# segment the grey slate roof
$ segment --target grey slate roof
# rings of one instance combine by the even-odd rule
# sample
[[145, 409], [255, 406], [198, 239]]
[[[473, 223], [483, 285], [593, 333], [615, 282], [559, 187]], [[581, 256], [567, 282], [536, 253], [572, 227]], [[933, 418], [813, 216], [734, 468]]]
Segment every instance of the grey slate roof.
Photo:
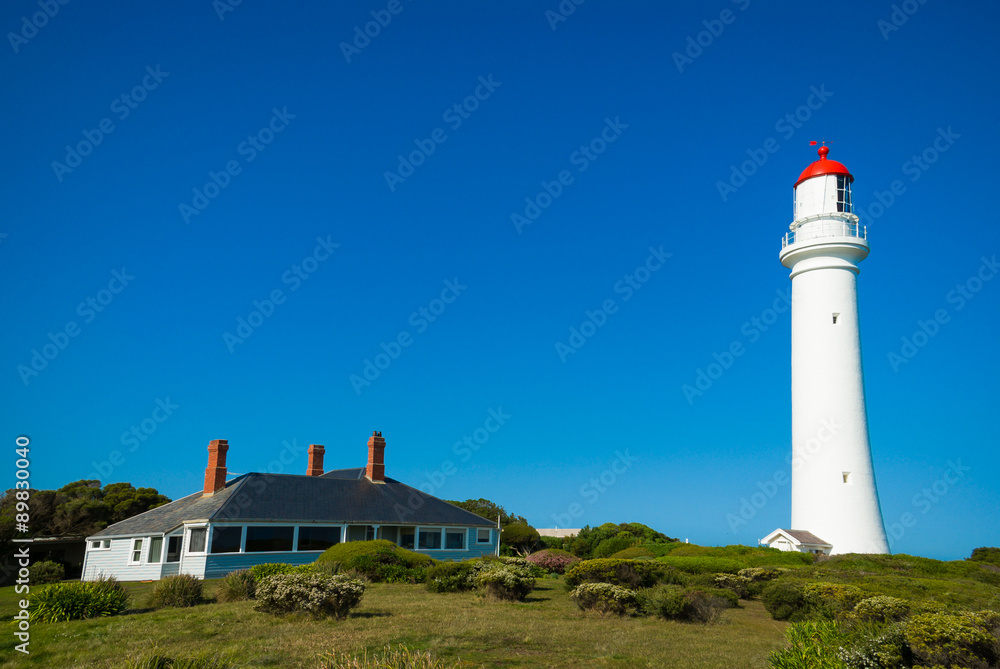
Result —
[[226, 487], [209, 498], [199, 492], [114, 524], [97, 533], [93, 537], [152, 535], [168, 532], [186, 521], [206, 520], [223, 521], [276, 521], [294, 523], [411, 524], [493, 527], [495, 523], [388, 477], [382, 485], [365, 479], [365, 468], [332, 470], [320, 476], [250, 473], [227, 482]]

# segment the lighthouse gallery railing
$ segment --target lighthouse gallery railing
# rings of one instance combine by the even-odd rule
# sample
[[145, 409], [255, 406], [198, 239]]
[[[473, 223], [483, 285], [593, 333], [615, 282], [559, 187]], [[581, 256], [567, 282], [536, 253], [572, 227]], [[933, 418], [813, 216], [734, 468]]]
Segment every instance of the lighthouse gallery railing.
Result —
[[859, 224], [840, 221], [828, 221], [821, 224], [811, 223], [806, 227], [806, 223], [800, 223], [800, 230], [791, 231], [785, 234], [782, 241], [782, 249], [799, 241], [828, 237], [854, 237], [867, 240], [867, 227]]

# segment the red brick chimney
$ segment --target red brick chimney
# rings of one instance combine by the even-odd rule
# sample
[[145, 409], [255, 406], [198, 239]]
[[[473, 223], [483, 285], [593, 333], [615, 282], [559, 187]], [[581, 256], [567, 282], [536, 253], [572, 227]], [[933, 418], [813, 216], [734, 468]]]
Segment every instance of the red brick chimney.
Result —
[[325, 449], [323, 445], [315, 444], [311, 444], [308, 449], [308, 459], [307, 476], [321, 476], [324, 472], [323, 463], [324, 459]]
[[203, 495], [210, 496], [225, 488], [227, 471], [226, 466], [226, 455], [229, 447], [227, 440], [211, 440], [208, 446], [209, 455], [208, 464], [206, 471]]
[[384, 457], [385, 441], [380, 432], [373, 431], [373, 435], [368, 439], [368, 460], [366, 472], [366, 477], [374, 483], [384, 483]]

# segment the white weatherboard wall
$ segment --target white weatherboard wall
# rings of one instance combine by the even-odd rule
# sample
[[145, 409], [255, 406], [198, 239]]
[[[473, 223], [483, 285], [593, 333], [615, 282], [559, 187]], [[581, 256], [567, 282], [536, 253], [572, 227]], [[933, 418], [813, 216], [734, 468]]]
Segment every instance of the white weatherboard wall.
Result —
[[811, 532], [833, 545], [833, 553], [889, 553], [877, 493], [870, 449], [863, 382], [856, 286], [858, 263], [868, 255], [869, 247], [855, 215], [837, 211], [837, 175], [825, 174], [807, 179], [796, 188], [796, 218], [791, 227], [795, 237], [789, 238], [780, 255], [781, 262], [791, 270], [792, 290], [792, 528]]

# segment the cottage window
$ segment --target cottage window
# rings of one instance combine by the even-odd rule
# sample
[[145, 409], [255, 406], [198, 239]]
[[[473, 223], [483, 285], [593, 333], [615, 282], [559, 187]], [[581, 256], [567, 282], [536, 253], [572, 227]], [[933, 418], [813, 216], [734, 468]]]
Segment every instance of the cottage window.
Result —
[[324, 527], [300, 526], [299, 530], [297, 550], [301, 551], [324, 550], [333, 545], [338, 544], [341, 540], [341, 527]]
[[155, 564], [161, 561], [163, 542], [163, 537], [152, 537], [150, 541], [149, 556], [148, 554], [147, 562]]
[[239, 526], [234, 527], [213, 527], [212, 531], [211, 554], [239, 552], [243, 528]]
[[413, 527], [402, 527], [400, 530], [400, 540], [399, 545], [403, 548], [410, 549], [414, 549], [415, 532]]
[[465, 549], [466, 530], [447, 530], [445, 538], [445, 548], [453, 550], [461, 550]]
[[111, 548], [111, 539], [106, 539], [104, 540], [97, 540], [91, 541], [90, 546], [91, 550], [107, 550]]
[[181, 535], [167, 537], [167, 547], [166, 562], [171, 563], [180, 561], [182, 539]]
[[141, 538], [136, 538], [132, 540], [132, 547], [130, 552], [129, 563], [131, 565], [135, 565], [140, 564], [142, 551], [143, 539]]
[[419, 548], [427, 550], [440, 549], [441, 547], [441, 530], [436, 528], [427, 528], [429, 529], [420, 528], [419, 535]]
[[206, 548], [207, 530], [204, 526], [199, 528], [193, 528], [189, 530], [188, 553], [204, 553]]
[[246, 552], [262, 552], [293, 551], [293, 543], [294, 527], [288, 526], [260, 526], [256, 527], [247, 527]]
[[491, 539], [491, 529], [478, 529], [477, 534], [477, 543], [490, 543]]

